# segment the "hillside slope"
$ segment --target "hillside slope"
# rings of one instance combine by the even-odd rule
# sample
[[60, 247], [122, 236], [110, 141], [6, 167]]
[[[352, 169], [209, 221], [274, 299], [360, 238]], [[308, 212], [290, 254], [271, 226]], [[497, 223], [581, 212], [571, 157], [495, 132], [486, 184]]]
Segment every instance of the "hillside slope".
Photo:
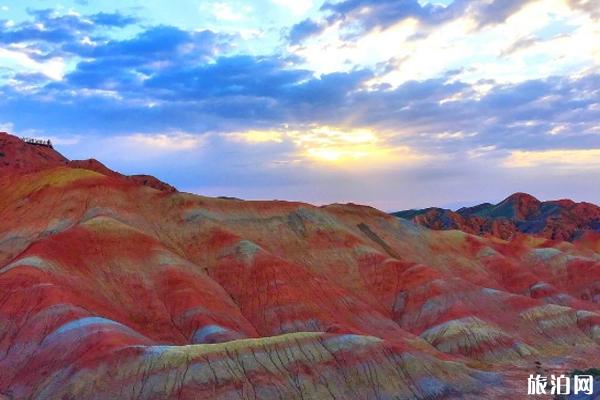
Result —
[[554, 373], [600, 365], [600, 236], [590, 233], [571, 243], [523, 236], [509, 242], [455, 231], [433, 231], [365, 206], [337, 204], [323, 207], [291, 202], [257, 202], [211, 198], [156, 189], [98, 170], [60, 164], [22, 173], [0, 170], [0, 371], [0, 398], [89, 399], [360, 399], [525, 398], [527, 376], [532, 373]]

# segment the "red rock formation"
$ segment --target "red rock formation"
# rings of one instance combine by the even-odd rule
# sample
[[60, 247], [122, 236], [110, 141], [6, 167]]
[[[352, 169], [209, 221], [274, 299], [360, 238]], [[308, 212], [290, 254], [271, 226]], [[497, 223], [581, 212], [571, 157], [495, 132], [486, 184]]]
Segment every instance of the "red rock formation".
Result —
[[462, 208], [456, 211], [434, 208], [396, 212], [392, 215], [411, 220], [423, 226], [437, 230], [457, 229], [468, 233], [480, 235], [492, 235], [506, 240], [510, 240], [524, 233], [551, 239], [559, 240], [572, 241], [578, 238], [586, 232], [600, 232], [600, 207], [589, 203], [576, 203], [571, 200], [561, 200], [542, 202], [530, 195], [522, 193], [516, 193], [496, 205], [487, 203], [472, 207]]
[[85, 160], [74, 160], [67, 163], [68, 166], [74, 168], [86, 169], [92, 171], [94, 171], [107, 176], [116, 177], [122, 177], [122, 175], [110, 169], [96, 159], [89, 159]]
[[20, 139], [5, 132], [0, 132], [0, 174], [13, 174], [28, 173], [53, 167], [65, 166], [98, 172], [104, 175], [115, 177], [130, 181], [140, 185], [151, 187], [155, 189], [168, 192], [173, 192], [177, 190], [174, 187], [161, 181], [153, 176], [145, 175], [133, 175], [129, 176], [123, 175], [110, 169], [100, 162], [94, 159], [70, 161], [51, 147], [27, 143]]
[[[525, 398], [528, 376], [543, 367], [547, 374], [600, 365], [600, 236], [590, 231], [571, 243], [519, 234], [509, 241], [457, 231], [434, 231], [365, 206], [339, 204], [321, 207], [289, 202], [256, 202], [202, 197], [184, 193], [150, 190], [93, 162], [42, 166], [25, 174], [14, 169], [0, 170], [0, 388], [0, 398], [252, 399]], [[522, 216], [533, 215], [531, 201], [511, 209]], [[585, 218], [585, 207], [577, 211]]]
[[24, 142], [20, 139], [5, 132], [0, 132], [0, 173], [4, 174], [25, 173], [35, 171], [40, 169], [65, 165], [68, 160], [56, 151], [49, 147], [29, 144]]
[[87, 160], [78, 160], [70, 161], [66, 164], [73, 168], [80, 168], [98, 172], [104, 175], [120, 178], [133, 182], [140, 185], [151, 187], [155, 189], [167, 192], [175, 192], [176, 190], [174, 187], [161, 181], [155, 177], [148, 175], [133, 175], [127, 176], [113, 171], [97, 160], [93, 159], [89, 159]]

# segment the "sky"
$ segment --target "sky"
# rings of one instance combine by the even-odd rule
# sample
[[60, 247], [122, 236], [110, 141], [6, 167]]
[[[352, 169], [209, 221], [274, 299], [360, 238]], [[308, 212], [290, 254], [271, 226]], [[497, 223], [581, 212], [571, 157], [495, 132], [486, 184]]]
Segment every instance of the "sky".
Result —
[[96, 158], [121, 173], [150, 173], [184, 191], [210, 196], [307, 201], [314, 204], [355, 202], [388, 211], [432, 206], [451, 207], [499, 201], [515, 191], [528, 192], [542, 199], [570, 198], [600, 204], [600, 0], [187, 0], [169, 1], [147, 0], [0, 0], [0, 129], [22, 136], [50, 138], [60, 152], [72, 159]]

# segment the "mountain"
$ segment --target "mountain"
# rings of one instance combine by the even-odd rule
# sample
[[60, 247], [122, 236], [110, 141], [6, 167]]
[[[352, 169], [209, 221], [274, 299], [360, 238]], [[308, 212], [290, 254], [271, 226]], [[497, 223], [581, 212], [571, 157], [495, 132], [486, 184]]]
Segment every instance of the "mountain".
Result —
[[65, 157], [50, 147], [46, 146], [28, 144], [20, 139], [5, 132], [0, 132], [0, 170], [2, 174], [26, 173], [41, 169], [65, 165], [68, 161]]
[[98, 172], [105, 175], [119, 178], [164, 191], [173, 192], [177, 190], [174, 187], [163, 182], [154, 177], [146, 175], [136, 175], [126, 176], [111, 170], [95, 159], [81, 160], [70, 161], [51, 147], [45, 145], [33, 144], [28, 143], [20, 139], [5, 132], [0, 132], [0, 173], [5, 175], [8, 174], [20, 174], [33, 172], [49, 168], [65, 166], [73, 168], [85, 169]]
[[446, 209], [434, 208], [402, 211], [391, 214], [398, 217], [408, 219], [420, 225], [437, 230], [457, 229], [468, 233], [480, 235], [490, 235], [509, 240], [521, 234], [529, 234], [553, 240], [573, 241], [587, 232], [600, 232], [600, 207], [590, 203], [577, 203], [570, 200], [541, 201], [530, 195], [523, 193], [515, 193], [496, 205], [488, 203], [484, 203], [473, 207], [465, 207], [454, 211]]
[[[589, 232], [567, 243], [524, 234], [509, 241], [457, 231], [435, 231], [366, 206], [339, 204], [318, 207], [298, 202], [256, 201], [206, 197], [173, 191], [158, 190], [99, 167], [97, 163], [69, 163], [46, 149], [17, 148], [0, 148], [10, 168], [0, 169], [0, 384], [0, 399], [496, 399], [525, 398], [529, 374], [559, 374], [600, 365], [600, 235]], [[9, 136], [9, 147], [22, 145]], [[529, 215], [528, 207], [517, 212]]]

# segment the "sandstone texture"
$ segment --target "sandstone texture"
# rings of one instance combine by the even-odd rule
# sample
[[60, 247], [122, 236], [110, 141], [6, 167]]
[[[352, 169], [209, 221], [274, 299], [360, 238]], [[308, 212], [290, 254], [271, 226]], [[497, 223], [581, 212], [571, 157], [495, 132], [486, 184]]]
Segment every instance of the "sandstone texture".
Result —
[[557, 373], [600, 366], [600, 235], [591, 231], [565, 241], [524, 234], [506, 240], [493, 236], [484, 237], [457, 230], [433, 230], [369, 207], [343, 203], [320, 207], [302, 203], [211, 198], [152, 187], [115, 173], [95, 162], [70, 162], [56, 152], [43, 149], [11, 149], [17, 139], [4, 135], [0, 145], [6, 163], [0, 175], [0, 398], [19, 399], [526, 399], [527, 377], [533, 373]]

